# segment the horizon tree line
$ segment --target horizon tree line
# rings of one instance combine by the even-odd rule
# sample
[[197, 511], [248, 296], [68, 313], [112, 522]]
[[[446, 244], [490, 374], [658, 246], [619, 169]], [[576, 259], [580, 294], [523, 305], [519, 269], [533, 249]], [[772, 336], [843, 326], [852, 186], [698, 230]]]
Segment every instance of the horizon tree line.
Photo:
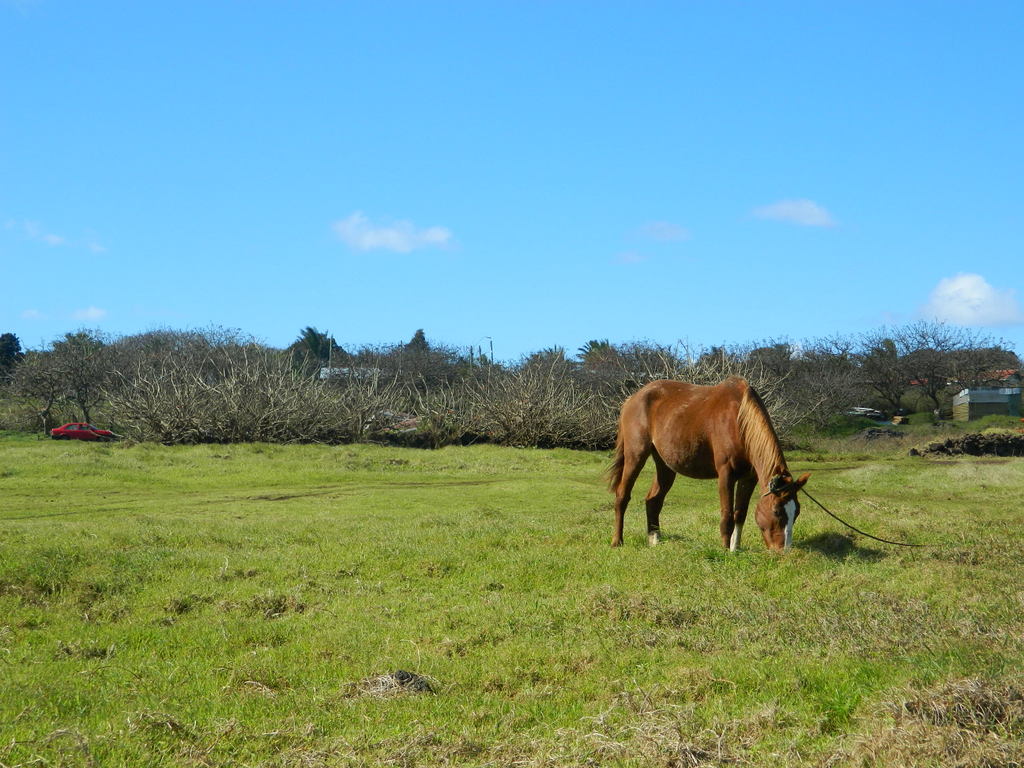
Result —
[[694, 348], [641, 341], [615, 345], [606, 339], [590, 339], [571, 356], [562, 346], [545, 347], [514, 362], [495, 362], [481, 351], [431, 342], [420, 328], [407, 342], [346, 348], [331, 335], [307, 325], [284, 350], [268, 346], [238, 331], [219, 328], [185, 331], [166, 329], [116, 337], [88, 328], [64, 334], [42, 349], [24, 351], [14, 333], [0, 334], [0, 427], [49, 430], [61, 419], [90, 421], [100, 416], [141, 439], [201, 442], [246, 440], [339, 442], [397, 437], [430, 445], [486, 439], [506, 443], [600, 447], [614, 438], [615, 415], [623, 397], [654, 378], [682, 378], [710, 384], [730, 374], [743, 375], [769, 394], [773, 415], [783, 432], [799, 422], [821, 427], [855, 405], [872, 406], [889, 413], [905, 410], [947, 411], [956, 390], [992, 381], [999, 371], [1019, 369], [1022, 363], [1012, 349], [976, 330], [924, 321], [847, 336], [833, 336], [796, 343], [784, 340]]

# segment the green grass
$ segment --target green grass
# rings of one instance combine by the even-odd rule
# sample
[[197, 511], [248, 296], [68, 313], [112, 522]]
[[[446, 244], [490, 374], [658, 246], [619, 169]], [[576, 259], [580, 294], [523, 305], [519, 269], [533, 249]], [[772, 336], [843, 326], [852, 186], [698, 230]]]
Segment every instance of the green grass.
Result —
[[[791, 468], [811, 472], [810, 492], [862, 528], [886, 537], [932, 543], [931, 549], [897, 549], [854, 536], [805, 502], [790, 555], [768, 554], [752, 522], [738, 555], [719, 549], [714, 484], [680, 479], [663, 513], [666, 541], [654, 549], [645, 546], [641, 484], [628, 514], [626, 547], [612, 551], [610, 500], [601, 477], [606, 454], [476, 447], [423, 451], [381, 447], [92, 445], [7, 437], [0, 445], [0, 765], [380, 765], [817, 765], [939, 765], [1014, 754], [1024, 735], [1024, 714], [1015, 715], [1024, 645], [1024, 569], [1019, 555], [1024, 462], [1008, 460], [929, 461], [852, 447], [845, 451], [790, 453]], [[365, 681], [401, 668], [428, 677], [436, 692], [373, 696]], [[999, 718], [949, 724], [925, 714], [947, 700], [955, 713], [993, 698], [1010, 702]]]

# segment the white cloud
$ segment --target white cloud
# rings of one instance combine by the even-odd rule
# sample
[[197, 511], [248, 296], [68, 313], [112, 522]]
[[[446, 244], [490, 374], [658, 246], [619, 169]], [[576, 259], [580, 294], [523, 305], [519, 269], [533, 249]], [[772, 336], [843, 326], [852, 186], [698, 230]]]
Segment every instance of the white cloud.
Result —
[[811, 227], [832, 227], [836, 225], [834, 217], [822, 206], [809, 199], [798, 199], [796, 200], [784, 200], [768, 205], [755, 208], [752, 213], [757, 218], [780, 221]]
[[941, 279], [933, 291], [928, 302], [922, 310], [923, 315], [954, 324], [968, 326], [987, 326], [1024, 324], [1024, 315], [1013, 290], [1001, 290], [992, 286], [980, 275], [972, 273], [960, 273], [953, 277]]
[[31, 320], [44, 318], [43, 313], [36, 309], [25, 309], [21, 314], [21, 318]]
[[615, 259], [618, 263], [629, 264], [639, 263], [647, 260], [646, 256], [636, 251], [625, 251], [618, 254]]
[[28, 16], [33, 7], [39, 4], [41, 0], [3, 0], [0, 4], [10, 7], [23, 16]]
[[87, 307], [89, 308], [76, 310], [72, 313], [72, 317], [77, 320], [93, 321], [102, 319], [104, 317], [108, 314], [106, 310], [93, 306]]
[[362, 251], [383, 250], [405, 253], [425, 247], [445, 247], [452, 241], [452, 234], [449, 229], [439, 226], [434, 226], [421, 229], [416, 227], [409, 221], [399, 221], [386, 225], [375, 225], [360, 211], [356, 211], [346, 218], [333, 223], [332, 227], [339, 238], [351, 248]]
[[88, 234], [82, 238], [70, 238], [48, 231], [40, 222], [31, 220], [22, 220], [6, 219], [3, 224], [3, 228], [12, 231], [21, 231], [24, 237], [32, 241], [42, 243], [51, 247], [60, 247], [83, 248], [93, 253], [103, 253], [107, 250], [98, 240], [94, 234]]
[[38, 222], [30, 221], [26, 221], [22, 223], [22, 228], [26, 236], [30, 239], [35, 241], [39, 241], [51, 246], [60, 246], [66, 244], [66, 239], [62, 236], [50, 232], [46, 232]]
[[640, 228], [640, 234], [649, 239], [662, 242], [678, 242], [688, 240], [691, 235], [689, 230], [677, 224], [665, 221], [653, 221], [645, 224]]

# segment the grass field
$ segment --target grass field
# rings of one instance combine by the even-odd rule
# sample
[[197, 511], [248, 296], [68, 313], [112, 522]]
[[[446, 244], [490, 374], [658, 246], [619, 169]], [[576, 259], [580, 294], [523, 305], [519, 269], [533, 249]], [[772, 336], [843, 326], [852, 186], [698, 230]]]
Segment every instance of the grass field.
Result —
[[[435, 766], [687, 766], [1020, 765], [1024, 757], [1024, 567], [1021, 563], [1024, 460], [927, 461], [899, 454], [836, 449], [790, 454], [791, 469], [813, 473], [808, 489], [837, 512], [879, 536], [934, 544], [921, 550], [890, 547], [851, 534], [805, 501], [792, 553], [768, 554], [752, 523], [740, 554], [719, 549], [714, 484], [680, 479], [663, 512], [664, 543], [646, 548], [641, 497], [628, 512], [626, 547], [612, 550], [610, 499], [601, 477], [606, 454], [481, 446], [427, 451], [369, 446], [222, 446], [94, 445], [0, 437], [0, 766]], [[424, 676], [434, 692], [389, 685], [397, 669]]]

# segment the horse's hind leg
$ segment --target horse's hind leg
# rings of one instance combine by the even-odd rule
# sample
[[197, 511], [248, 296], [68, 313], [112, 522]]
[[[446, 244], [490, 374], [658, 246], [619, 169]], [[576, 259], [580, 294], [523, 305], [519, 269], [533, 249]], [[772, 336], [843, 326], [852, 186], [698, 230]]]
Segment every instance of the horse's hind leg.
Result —
[[611, 545], [616, 548], [622, 545], [623, 535], [624, 514], [631, 497], [631, 492], [651, 450], [650, 445], [634, 446], [625, 445], [624, 448], [622, 473], [619, 481], [614, 489], [615, 493], [615, 500], [614, 504], [615, 516], [614, 530]]
[[656, 468], [656, 476], [646, 498], [646, 509], [648, 529], [648, 545], [653, 546], [658, 543], [660, 531], [660, 516], [666, 496], [671, 488], [676, 477], [676, 473], [666, 465], [655, 449], [652, 453]]

